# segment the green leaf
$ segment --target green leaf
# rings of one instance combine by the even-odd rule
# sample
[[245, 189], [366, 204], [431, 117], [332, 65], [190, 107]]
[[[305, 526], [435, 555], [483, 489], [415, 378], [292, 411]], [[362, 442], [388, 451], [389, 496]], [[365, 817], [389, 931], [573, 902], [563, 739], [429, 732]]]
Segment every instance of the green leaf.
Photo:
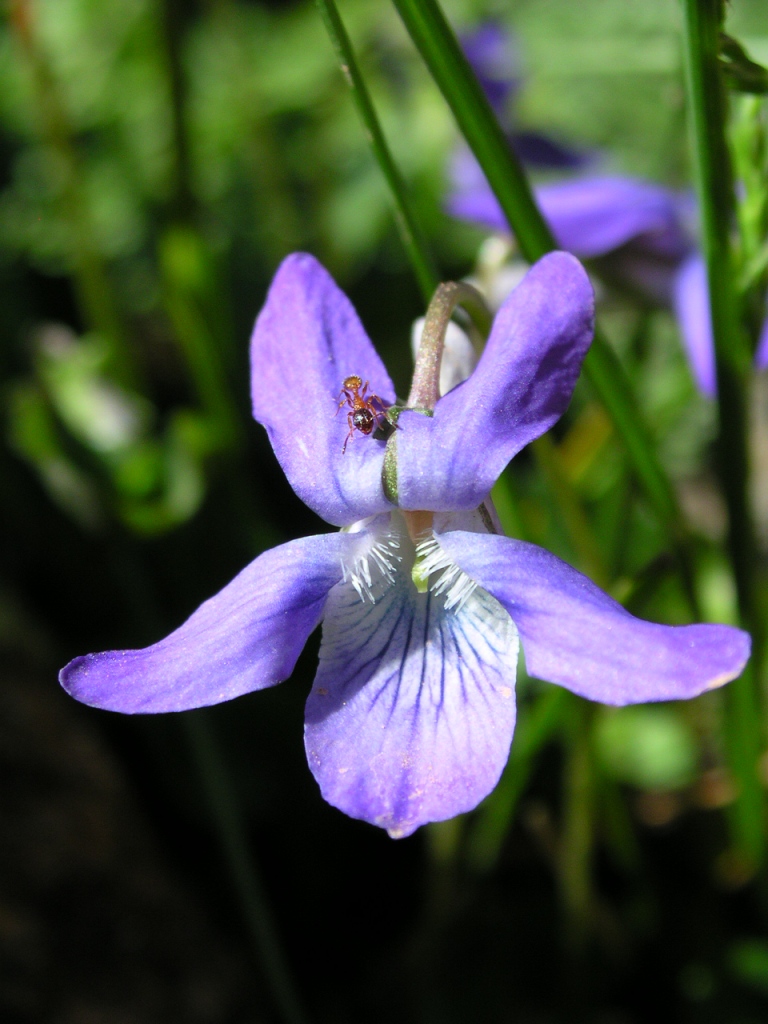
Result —
[[728, 960], [732, 972], [741, 981], [768, 996], [768, 943], [756, 939], [739, 941], [733, 945], [729, 952]]
[[739, 42], [726, 34], [720, 33], [720, 53], [719, 57], [725, 78], [731, 88], [740, 92], [759, 94], [768, 93], [768, 70], [764, 67], [751, 59]]

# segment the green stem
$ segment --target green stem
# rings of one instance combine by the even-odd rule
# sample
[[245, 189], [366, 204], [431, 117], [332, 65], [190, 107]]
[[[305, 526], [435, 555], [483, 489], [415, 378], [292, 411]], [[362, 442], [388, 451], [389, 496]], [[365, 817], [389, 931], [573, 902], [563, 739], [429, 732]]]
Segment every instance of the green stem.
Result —
[[181, 0], [161, 0], [161, 24], [168, 81], [173, 143], [173, 169], [174, 187], [173, 204], [175, 216], [183, 221], [190, 220], [195, 207], [191, 183], [192, 178], [191, 163], [185, 119], [186, 99], [186, 84], [184, 75], [182, 46], [183, 36], [183, 12]]
[[538, 754], [561, 726], [564, 714], [568, 709], [568, 692], [558, 686], [551, 686], [543, 692], [527, 708], [522, 708], [508, 763], [496, 788], [483, 803], [471, 820], [467, 846], [467, 862], [477, 874], [488, 874], [496, 867], [505, 839], [508, 834], [520, 798], [532, 772]]
[[202, 236], [195, 228], [178, 223], [164, 232], [158, 244], [163, 305], [174, 328], [175, 337], [189, 370], [201, 403], [215, 430], [215, 445], [218, 450], [231, 450], [237, 447], [241, 436], [239, 415], [228, 383], [224, 355], [224, 332], [218, 332], [213, 299], [207, 293], [207, 285], [216, 275], [213, 259]]
[[[685, 27], [684, 38], [685, 76], [694, 171], [701, 218], [703, 248], [706, 262], [717, 371], [719, 421], [718, 466], [729, 517], [728, 540], [742, 623], [753, 632], [757, 665], [764, 631], [757, 605], [755, 580], [756, 542], [748, 502], [748, 454], [744, 372], [746, 348], [736, 292], [731, 242], [735, 197], [725, 132], [727, 112], [725, 91], [719, 64], [719, 36], [724, 13], [724, 0], [684, 0]], [[763, 798], [756, 767], [762, 737], [754, 682], [755, 673], [751, 670], [732, 683], [726, 692], [726, 732], [731, 764], [739, 782], [741, 810], [737, 814], [737, 840], [745, 853], [756, 861], [761, 857], [764, 843]]]
[[428, 307], [415, 364], [414, 374], [407, 404], [411, 408], [433, 411], [440, 396], [439, 381], [446, 331], [457, 306], [463, 305], [466, 310], [474, 312], [476, 325], [483, 338], [487, 338], [492, 318], [482, 295], [471, 285], [465, 282], [444, 282], [437, 287]]
[[514, 229], [521, 252], [528, 262], [533, 262], [555, 247], [551, 233], [535, 202], [525, 171], [510, 147], [490, 105], [455, 36], [436, 0], [394, 0], [395, 5], [411, 37], [448, 104], [463, 135], [479, 163], [509, 223]]
[[334, 0], [316, 0], [327, 31], [338, 57], [341, 69], [351, 89], [356, 106], [375, 157], [385, 177], [394, 200], [396, 220], [402, 241], [412, 265], [426, 304], [430, 301], [439, 279], [430, 256], [428, 248], [410, 204], [406, 185], [392, 156], [364, 81], [358, 67], [350, 39], [343, 24]]
[[[402, 20], [452, 111], [459, 127], [478, 161], [516, 237], [522, 253], [528, 261], [533, 262], [556, 247], [554, 238], [536, 203], [522, 166], [509, 146], [492, 110], [436, 0], [393, 0]], [[595, 338], [584, 364], [585, 375], [605, 407], [624, 442], [638, 476], [657, 515], [675, 538], [682, 532], [680, 512], [672, 486], [656, 456], [645, 425], [640, 417], [631, 387], [617, 358], [601, 333], [596, 331]]]
[[259, 872], [249, 850], [232, 783], [204, 712], [195, 712], [181, 716], [208, 801], [222, 850], [239, 897], [239, 903], [256, 948], [275, 1002], [287, 1024], [307, 1024], [307, 1018], [282, 951]]
[[11, 7], [11, 22], [22, 45], [29, 64], [41, 117], [41, 133], [45, 140], [58, 155], [65, 173], [62, 201], [63, 211], [71, 230], [71, 248], [74, 266], [74, 284], [81, 315], [87, 328], [98, 332], [110, 345], [110, 354], [113, 366], [123, 383], [136, 385], [137, 369], [126, 339], [112, 284], [97, 244], [86, 194], [80, 157], [73, 143], [73, 131], [58, 84], [36, 30], [35, 12], [29, 0], [13, 0]]
[[706, 262], [716, 359], [720, 426], [720, 471], [729, 513], [729, 540], [741, 613], [745, 622], [751, 625], [755, 610], [754, 580], [755, 540], [747, 500], [748, 466], [744, 401], [745, 383], [742, 372], [745, 349], [735, 285], [731, 237], [735, 208], [733, 181], [725, 134], [726, 100], [718, 59], [723, 0], [684, 0], [685, 28], [684, 43], [686, 84], [695, 181], [700, 210], [703, 248]]
[[591, 708], [580, 699], [569, 695], [568, 702], [572, 705], [568, 719], [567, 767], [564, 776], [564, 818], [559, 867], [564, 903], [567, 914], [567, 933], [575, 952], [581, 951], [588, 934], [593, 910], [591, 870], [593, 835], [594, 801], [590, 743]]

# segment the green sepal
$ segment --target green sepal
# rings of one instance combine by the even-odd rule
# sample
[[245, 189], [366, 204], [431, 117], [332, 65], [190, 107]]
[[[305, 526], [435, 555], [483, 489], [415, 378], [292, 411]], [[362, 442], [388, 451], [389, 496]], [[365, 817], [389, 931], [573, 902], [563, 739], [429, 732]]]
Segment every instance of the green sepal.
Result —
[[397, 435], [397, 431], [394, 431], [387, 441], [382, 469], [382, 485], [385, 497], [394, 505], [398, 506], [397, 465], [397, 456], [396, 451]]

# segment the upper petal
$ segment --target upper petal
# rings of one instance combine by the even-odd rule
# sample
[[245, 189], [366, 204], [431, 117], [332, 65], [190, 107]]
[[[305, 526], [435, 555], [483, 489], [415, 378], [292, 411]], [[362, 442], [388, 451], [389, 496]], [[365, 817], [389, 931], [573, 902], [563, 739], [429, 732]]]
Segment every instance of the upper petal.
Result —
[[342, 445], [349, 431], [346, 407], [337, 412], [341, 385], [346, 376], [357, 375], [369, 384], [369, 391], [389, 405], [396, 397], [389, 377], [349, 301], [327, 272], [311, 255], [299, 253], [289, 256], [279, 268], [254, 329], [251, 344], [252, 395], [254, 417], [265, 426], [276, 455], [292, 487], [302, 500], [328, 522], [342, 526], [389, 508], [380, 484], [385, 443], [357, 433], [342, 455]]
[[721, 625], [667, 626], [637, 619], [580, 573], [540, 547], [505, 537], [455, 532], [438, 537], [444, 552], [506, 608], [518, 628], [528, 669], [532, 675], [564, 686], [578, 694], [603, 703], [619, 705], [649, 701], [690, 698], [738, 677], [750, 655], [750, 636], [737, 628]]
[[346, 813], [387, 829], [393, 837], [404, 837], [426, 822], [443, 820], [473, 808], [494, 788], [508, 757], [515, 721], [514, 685], [518, 650], [517, 633], [508, 615], [492, 597], [476, 589], [459, 609], [445, 610], [444, 595], [417, 594], [408, 577], [401, 574], [372, 604], [363, 602], [348, 584], [336, 586], [329, 596], [323, 628], [319, 670], [306, 707], [305, 742], [309, 764], [326, 800]]
[[706, 265], [702, 255], [697, 252], [686, 260], [675, 275], [673, 285], [673, 304], [683, 343], [695, 382], [702, 394], [715, 398], [717, 391], [715, 353]]
[[336, 533], [296, 540], [261, 554], [218, 594], [201, 605], [183, 625], [161, 641], [143, 650], [110, 651], [76, 658], [60, 672], [60, 683], [73, 697], [89, 705], [125, 713], [178, 711], [219, 703], [253, 690], [272, 686], [289, 676], [307, 639], [320, 620], [328, 592], [341, 577], [343, 555], [356, 543], [354, 535]]
[[454, 510], [478, 507], [507, 463], [525, 445], [551, 427], [566, 410], [594, 330], [594, 297], [590, 281], [578, 261], [568, 253], [554, 252], [539, 261], [507, 299], [496, 316], [486, 348], [474, 373], [464, 382], [439, 400], [431, 417], [404, 410], [398, 421], [400, 429], [390, 442], [396, 445], [398, 504], [405, 509]]

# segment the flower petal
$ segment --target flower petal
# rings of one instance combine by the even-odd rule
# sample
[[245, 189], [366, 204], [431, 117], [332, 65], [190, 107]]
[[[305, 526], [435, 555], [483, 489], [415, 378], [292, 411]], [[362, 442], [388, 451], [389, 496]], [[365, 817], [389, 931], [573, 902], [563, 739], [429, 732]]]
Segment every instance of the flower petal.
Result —
[[266, 427], [273, 449], [293, 489], [302, 500], [328, 522], [342, 526], [389, 508], [380, 483], [385, 443], [356, 432], [342, 455], [342, 447], [349, 430], [346, 407], [337, 412], [340, 391], [345, 377], [356, 374], [369, 383], [369, 391], [389, 405], [395, 399], [394, 387], [349, 301], [324, 268], [311, 255], [299, 253], [288, 257], [278, 270], [264, 306], [256, 322], [251, 343], [253, 416]]
[[594, 323], [594, 297], [590, 281], [578, 261], [569, 254], [555, 252], [539, 261], [506, 300], [496, 317], [485, 351], [471, 377], [439, 400], [431, 418], [410, 410], [402, 412], [398, 421], [400, 429], [390, 442], [396, 449], [398, 503], [402, 508], [446, 511], [478, 507], [507, 463], [520, 449], [551, 427], [568, 407], [584, 356], [592, 339]]
[[709, 291], [705, 261], [700, 253], [696, 253], [684, 262], [675, 276], [673, 286], [673, 306], [680, 329], [681, 337], [697, 387], [703, 394], [714, 398], [717, 393], [714, 341], [711, 316]]
[[[535, 196], [560, 248], [569, 251], [584, 259], [601, 256], [631, 242], [660, 257], [680, 259], [689, 251], [691, 243], [685, 224], [687, 205], [686, 197], [657, 184], [631, 178], [598, 176], [540, 185], [535, 190]], [[494, 231], [509, 232], [510, 228], [481, 170], [472, 156], [462, 149], [454, 155], [450, 168], [454, 189], [448, 200], [448, 210], [454, 216], [480, 224]]]
[[450, 216], [505, 234], [510, 233], [510, 228], [506, 218], [477, 161], [469, 148], [460, 144], [455, 149], [450, 160], [449, 175], [451, 187], [446, 200], [446, 209]]
[[475, 807], [495, 786], [508, 757], [515, 721], [514, 685], [519, 645], [516, 630], [508, 615], [492, 597], [476, 589], [459, 610], [446, 611], [443, 597], [417, 593], [409, 578], [401, 574], [373, 604], [363, 603], [349, 585], [336, 586], [329, 596], [324, 621], [319, 670], [306, 709], [305, 742], [309, 764], [326, 800], [346, 813], [387, 829], [394, 838], [404, 837], [426, 822], [443, 820]]
[[516, 131], [508, 134], [508, 141], [522, 162], [531, 167], [543, 170], [573, 169], [581, 167], [591, 159], [590, 154], [573, 149], [546, 135], [530, 131]]
[[667, 626], [637, 619], [580, 573], [546, 551], [534, 545], [500, 536], [455, 532], [442, 534], [437, 540], [447, 556], [502, 604], [517, 625], [529, 673], [558, 684], [592, 700], [618, 705], [650, 701], [690, 698], [739, 676], [750, 654], [751, 638], [741, 630], [722, 625]]
[[308, 637], [320, 621], [327, 594], [342, 576], [342, 557], [356, 542], [354, 535], [335, 533], [296, 540], [268, 551], [251, 563], [223, 590], [200, 606], [182, 626], [159, 642], [143, 650], [112, 651], [76, 658], [60, 672], [60, 681], [66, 691], [85, 704], [125, 713], [178, 711], [214, 704], [278, 683], [289, 676]]
[[643, 246], [660, 256], [682, 256], [691, 246], [682, 222], [685, 198], [672, 190], [653, 183], [631, 178], [606, 176], [585, 178], [539, 186], [536, 190], [536, 197], [560, 247], [585, 258], [600, 256], [632, 241], [642, 240]]
[[489, 102], [497, 116], [503, 119], [510, 96], [519, 88], [520, 82], [517, 70], [521, 64], [515, 40], [502, 24], [496, 21], [487, 21], [473, 31], [462, 35], [461, 44], [465, 54]]

